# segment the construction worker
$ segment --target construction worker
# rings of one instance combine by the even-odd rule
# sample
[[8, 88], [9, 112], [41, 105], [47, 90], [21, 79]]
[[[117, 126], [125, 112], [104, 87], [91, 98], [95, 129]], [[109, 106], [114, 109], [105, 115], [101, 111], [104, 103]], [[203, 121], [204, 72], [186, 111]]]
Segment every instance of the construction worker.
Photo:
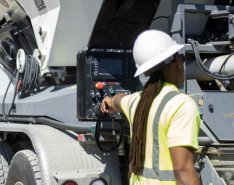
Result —
[[139, 35], [134, 44], [133, 51], [133, 55], [137, 69], [135, 76], [145, 73], [149, 78], [142, 91], [134, 93], [130, 95], [122, 94], [117, 94], [112, 97], [105, 97], [102, 102], [100, 109], [103, 112], [113, 112], [122, 111], [126, 116], [130, 124], [131, 132], [130, 163], [129, 167], [130, 181], [130, 185], [200, 185], [200, 181], [193, 164], [194, 152], [198, 147], [198, 136], [200, 120], [199, 112], [195, 103], [192, 98], [185, 94], [179, 92], [179, 87], [184, 81], [184, 66], [183, 68], [184, 57], [180, 54], [180, 50], [185, 46], [176, 43], [169, 35], [161, 31], [155, 30], [147, 30]]

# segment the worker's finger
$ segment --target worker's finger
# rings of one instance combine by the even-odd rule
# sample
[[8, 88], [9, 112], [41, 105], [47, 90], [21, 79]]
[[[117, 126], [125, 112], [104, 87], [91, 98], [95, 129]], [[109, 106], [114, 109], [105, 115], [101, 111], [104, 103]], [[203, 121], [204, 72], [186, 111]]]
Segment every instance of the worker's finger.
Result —
[[100, 107], [101, 112], [105, 113], [106, 111], [107, 113], [107, 110], [105, 106], [105, 104], [102, 104]]
[[106, 101], [102, 101], [100, 108], [101, 112], [106, 113], [104, 112], [108, 112], [107, 106], [106, 105]]

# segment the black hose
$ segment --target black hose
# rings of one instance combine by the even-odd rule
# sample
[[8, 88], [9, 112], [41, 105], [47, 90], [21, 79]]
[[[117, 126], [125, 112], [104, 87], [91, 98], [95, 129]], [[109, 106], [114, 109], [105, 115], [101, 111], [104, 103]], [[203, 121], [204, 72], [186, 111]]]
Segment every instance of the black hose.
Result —
[[95, 140], [98, 147], [101, 151], [105, 153], [109, 153], [114, 151], [121, 145], [124, 135], [124, 129], [123, 122], [120, 122], [121, 129], [120, 127], [119, 141], [115, 144], [115, 140], [113, 143], [111, 147], [109, 148], [105, 148], [101, 145], [100, 138], [101, 122], [102, 121], [97, 121], [96, 125], [95, 136]]
[[[7, 120], [7, 121], [11, 122], [15, 123], [13, 122], [22, 123], [35, 123], [35, 121], [33, 117], [18, 116], [9, 116]], [[0, 121], [6, 122], [5, 121], [3, 116], [0, 116]]]
[[65, 130], [69, 130], [79, 133], [89, 133], [90, 131], [90, 126], [86, 125], [88, 126], [79, 125], [65, 124], [62, 122], [54, 120], [49, 118], [43, 117], [35, 117], [34, 119], [36, 123], [40, 123], [51, 126], [58, 129]]
[[[42, 124], [47, 125], [57, 129], [64, 130], [69, 130], [73, 131], [77, 133], [89, 133], [91, 132], [91, 128], [89, 125], [85, 126], [81, 125], [74, 125], [66, 123], [66, 124], [62, 122], [54, 120], [50, 118], [44, 117], [36, 117], [30, 116], [32, 117], [20, 116], [9, 116], [7, 120], [10, 122], [17, 123], [25, 123]], [[102, 128], [102, 133], [104, 133], [110, 135], [111, 131], [113, 131], [113, 129], [109, 129], [105, 128], [103, 130]], [[129, 136], [129, 132], [124, 130], [121, 134], [117, 131], [114, 131], [118, 134], [122, 135], [125, 134], [127, 135], [125, 136]], [[0, 121], [5, 121], [3, 116], [0, 116]]]
[[14, 93], [10, 108], [8, 111], [7, 117], [9, 117], [10, 114], [12, 110], [15, 105], [15, 100], [17, 93], [17, 85], [19, 78], [19, 74], [17, 71], [16, 76], [16, 80]]
[[2, 113], [4, 121], [7, 121], [7, 118], [9, 115], [13, 106], [16, 94], [14, 91], [14, 96], [12, 102], [11, 108], [9, 110], [7, 115], [5, 112], [5, 102], [7, 95], [9, 89], [12, 82], [13, 82], [15, 74], [17, 73], [17, 70], [15, 70], [14, 73], [13, 73], [11, 78], [9, 82], [5, 92], [4, 95], [2, 102]]
[[[88, 126], [78, 125], [66, 124], [62, 122], [58, 121], [45, 117], [34, 117], [16, 116], [9, 116], [7, 120], [11, 122], [24, 123], [34, 123], [34, 124], [38, 123], [50, 126], [54, 128], [60, 129], [63, 130], [70, 130], [79, 133], [87, 133], [91, 132], [90, 130], [90, 126], [86, 125]], [[3, 116], [0, 116], [0, 120], [5, 121]]]
[[223, 69], [227, 62], [231, 57], [232, 55], [233, 57], [234, 53], [233, 53], [229, 55], [224, 61], [220, 68], [219, 73], [220, 75], [222, 70]]
[[230, 80], [234, 79], [234, 74], [230, 75], [220, 75], [213, 73], [207, 69], [205, 65], [203, 63], [200, 57], [200, 54], [198, 49], [198, 45], [199, 45], [198, 41], [195, 41], [191, 39], [188, 39], [188, 43], [190, 43], [193, 49], [196, 60], [199, 66], [205, 74], [209, 75], [207, 76], [214, 78], [212, 79], [225, 80]]

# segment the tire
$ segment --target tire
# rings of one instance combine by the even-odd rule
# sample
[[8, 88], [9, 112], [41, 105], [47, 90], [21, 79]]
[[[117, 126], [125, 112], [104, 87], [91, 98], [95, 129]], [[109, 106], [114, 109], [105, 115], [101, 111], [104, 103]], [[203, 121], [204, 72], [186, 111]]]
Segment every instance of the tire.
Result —
[[41, 173], [40, 168], [36, 154], [33, 151], [29, 150], [21, 150], [15, 154], [11, 162], [7, 179], [6, 185], [41, 185], [42, 183]]
[[9, 144], [6, 143], [1, 141], [0, 144], [0, 185], [4, 185], [6, 184], [6, 180], [8, 175], [9, 167], [9, 165], [13, 156], [13, 153], [11, 148]]

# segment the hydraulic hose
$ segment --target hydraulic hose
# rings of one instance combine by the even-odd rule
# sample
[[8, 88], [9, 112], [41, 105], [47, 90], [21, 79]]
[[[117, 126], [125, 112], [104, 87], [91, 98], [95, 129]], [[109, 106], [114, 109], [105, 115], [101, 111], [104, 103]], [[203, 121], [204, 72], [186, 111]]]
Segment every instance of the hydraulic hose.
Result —
[[58, 129], [66, 130], [70, 130], [78, 133], [86, 133], [90, 132], [90, 126], [77, 125], [65, 124], [62, 122], [54, 120], [49, 118], [43, 117], [35, 117], [34, 119], [36, 123], [40, 123], [48, 125]]
[[[114, 151], [121, 145], [124, 135], [124, 126], [122, 121], [120, 121], [120, 128], [119, 135], [119, 139], [115, 145], [115, 140], [113, 143], [111, 147], [109, 148], [104, 148], [101, 144], [100, 139], [101, 125], [101, 121], [99, 120], [103, 119], [108, 118], [106, 117], [110, 118], [108, 114], [105, 114], [100, 111], [100, 105], [102, 104], [98, 103], [94, 108], [94, 111], [96, 115], [96, 116], [100, 118], [96, 123], [95, 134], [95, 140], [98, 147], [101, 151], [105, 153], [109, 153]], [[116, 132], [113, 127], [112, 130], [113, 135], [115, 135]], [[113, 124], [115, 124], [114, 122]]]
[[[221, 75], [213, 73], [207, 69], [207, 68], [203, 63], [201, 59], [200, 54], [198, 49], [198, 45], [199, 45], [198, 41], [195, 41], [191, 39], [188, 39], [188, 43], [190, 43], [193, 49], [196, 60], [198, 64], [202, 71], [210, 77], [214, 78], [212, 79], [225, 80], [230, 80], [234, 79], [234, 74], [228, 75]], [[222, 65], [221, 70], [223, 67]]]
[[115, 145], [115, 140], [113, 143], [111, 147], [109, 148], [105, 148], [101, 145], [100, 138], [101, 122], [102, 121], [97, 121], [96, 125], [95, 136], [95, 140], [98, 147], [101, 151], [105, 153], [109, 153], [114, 151], [121, 145], [124, 135], [124, 130], [123, 123], [120, 122], [121, 126], [120, 130], [119, 139], [117, 143]]
[[[42, 124], [47, 125], [57, 129], [64, 130], [69, 130], [73, 131], [77, 133], [89, 133], [91, 132], [91, 128], [88, 124], [87, 126], [79, 125], [66, 124], [62, 122], [54, 120], [50, 118], [44, 117], [36, 117], [30, 116], [32, 117], [20, 116], [9, 116], [7, 120], [8, 122], [21, 123], [25, 123]], [[105, 128], [101, 130], [104, 133], [110, 135], [111, 131], [113, 131], [113, 130]], [[128, 137], [129, 133], [125, 131], [122, 132], [122, 134], [120, 134], [119, 131], [115, 131], [116, 133], [122, 135], [123, 133], [124, 135], [125, 132]], [[3, 116], [0, 116], [0, 121], [6, 122]]]
[[[7, 120], [10, 122], [30, 123], [32, 123], [36, 124], [37, 123], [47, 125], [58, 129], [65, 130], [70, 130], [79, 133], [89, 133], [90, 131], [90, 126], [86, 125], [88, 126], [79, 125], [65, 124], [62, 122], [58, 121], [45, 117], [34, 117], [16, 116], [9, 116]], [[0, 120], [1, 120], [5, 122], [3, 115], [2, 117], [1, 115]]]
[[7, 121], [8, 116], [9, 116], [11, 111], [13, 107], [14, 102], [16, 95], [16, 88], [15, 86], [15, 90], [11, 105], [11, 106], [7, 114], [6, 115], [5, 108], [5, 102], [7, 95], [9, 89], [12, 82], [13, 82], [14, 78], [17, 73], [17, 70], [15, 70], [14, 73], [13, 73], [11, 78], [9, 82], [5, 92], [4, 95], [2, 102], [2, 113], [4, 121]]

